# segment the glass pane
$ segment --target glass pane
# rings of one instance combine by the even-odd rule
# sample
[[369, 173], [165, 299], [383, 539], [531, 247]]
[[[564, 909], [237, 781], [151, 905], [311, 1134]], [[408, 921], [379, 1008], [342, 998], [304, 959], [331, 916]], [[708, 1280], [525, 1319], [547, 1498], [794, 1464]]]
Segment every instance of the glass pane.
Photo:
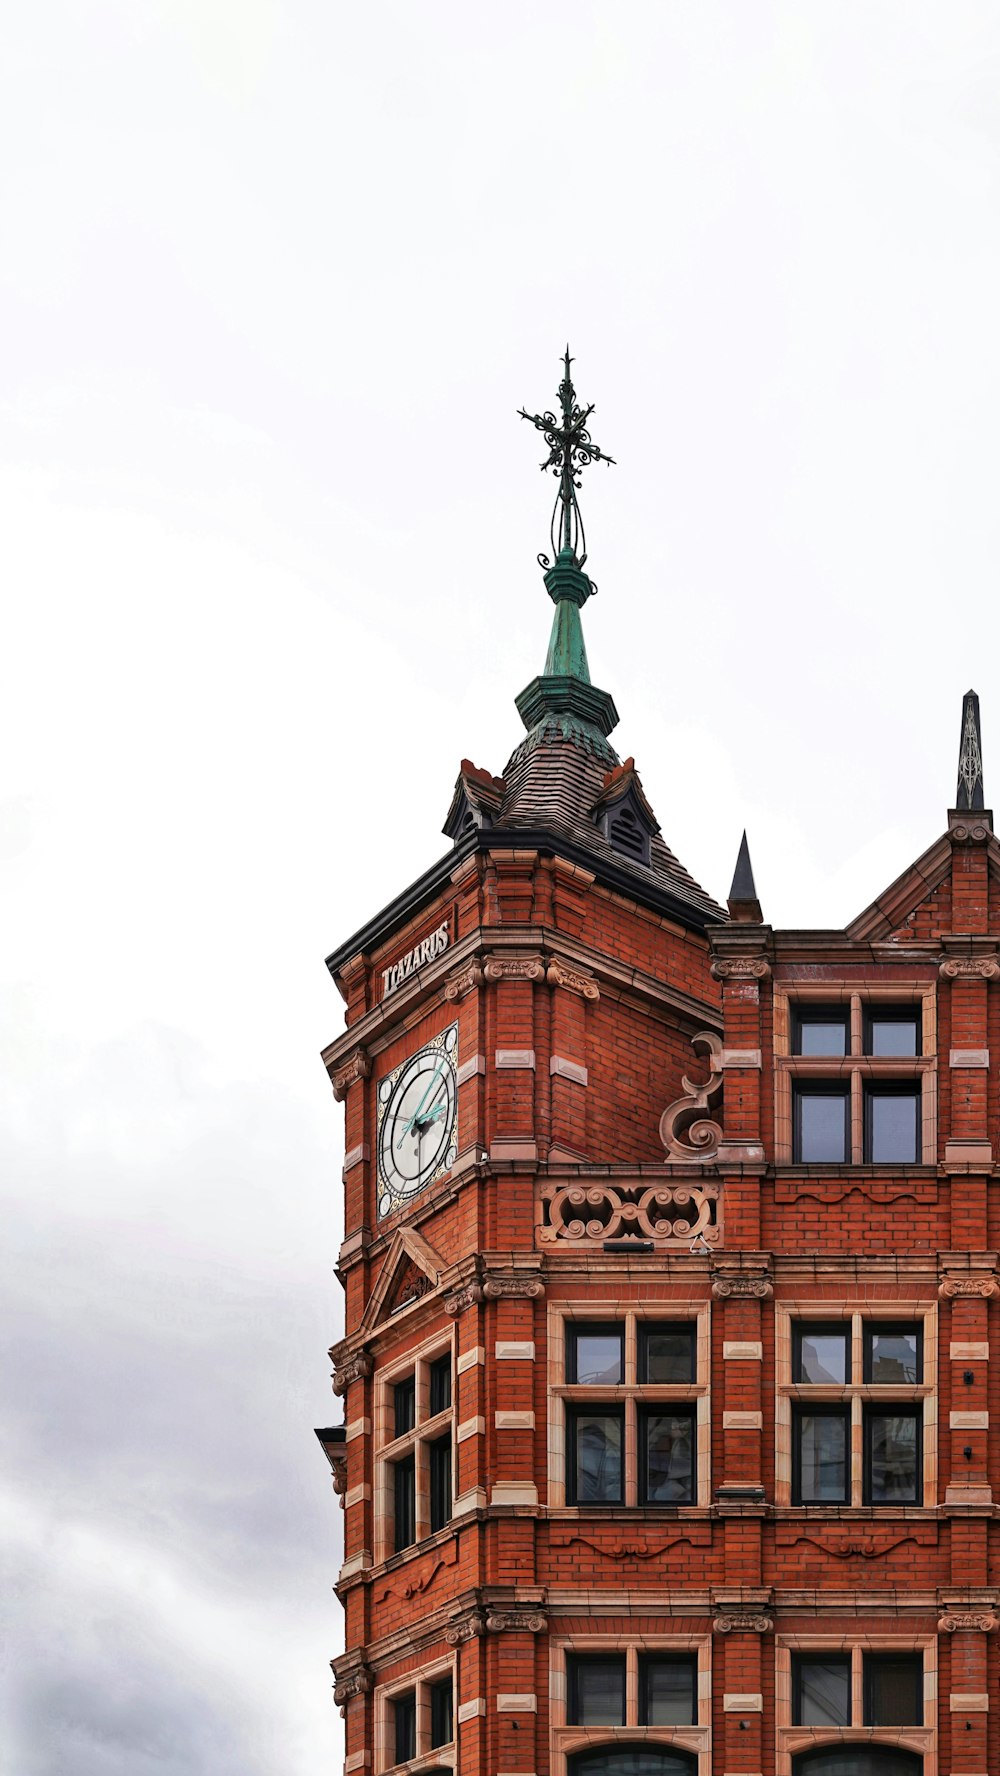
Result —
[[695, 1426], [693, 1413], [644, 1413], [641, 1419], [644, 1445], [643, 1503], [694, 1503], [694, 1444]]
[[430, 1370], [429, 1409], [431, 1416], [447, 1409], [451, 1406], [452, 1389], [451, 1384], [451, 1356], [447, 1355], [432, 1363]]
[[868, 1162], [875, 1164], [893, 1163], [914, 1165], [918, 1160], [917, 1134], [918, 1127], [919, 1090], [903, 1093], [889, 1093], [870, 1090], [867, 1095]]
[[866, 1052], [874, 1056], [905, 1057], [916, 1056], [919, 1052], [919, 1012], [908, 1013], [903, 1016], [893, 1016], [873, 1010], [868, 1019], [868, 1040]]
[[922, 1660], [919, 1655], [904, 1654], [866, 1655], [864, 1664], [865, 1692], [865, 1726], [912, 1726], [921, 1724], [923, 1712], [922, 1701], [923, 1679]]
[[415, 1468], [413, 1455], [394, 1465], [394, 1544], [396, 1553], [411, 1545], [415, 1539]]
[[412, 1375], [404, 1381], [396, 1385], [393, 1391], [394, 1403], [394, 1433], [397, 1437], [412, 1429], [415, 1422], [415, 1379]]
[[847, 1158], [847, 1092], [828, 1093], [816, 1093], [800, 1087], [796, 1093], [798, 1147], [796, 1163], [845, 1163]]
[[583, 1725], [623, 1725], [625, 1718], [625, 1661], [623, 1657], [594, 1658], [572, 1658], [569, 1663], [569, 1708], [571, 1724]]
[[924, 1760], [917, 1754], [889, 1747], [856, 1745], [850, 1746], [840, 1745], [802, 1753], [793, 1759], [792, 1768], [793, 1776], [921, 1776]]
[[414, 1691], [396, 1698], [393, 1705], [395, 1737], [395, 1762], [404, 1762], [416, 1755], [416, 1700]]
[[693, 1754], [677, 1750], [645, 1746], [609, 1745], [578, 1753], [567, 1761], [569, 1776], [695, 1776], [697, 1761]]
[[808, 1726], [844, 1726], [850, 1724], [850, 1660], [842, 1657], [814, 1657], [802, 1655], [793, 1660], [793, 1724]]
[[622, 1497], [622, 1458], [623, 1420], [620, 1415], [597, 1412], [577, 1412], [572, 1419], [575, 1465], [570, 1477], [573, 1502], [620, 1502]]
[[657, 1384], [684, 1384], [694, 1380], [695, 1349], [694, 1328], [648, 1325], [640, 1329], [640, 1381]]
[[868, 1436], [869, 1504], [918, 1502], [918, 1434], [920, 1419], [913, 1413], [871, 1413], [865, 1418]]
[[850, 1380], [848, 1363], [849, 1329], [809, 1328], [805, 1326], [796, 1329], [794, 1339], [795, 1357], [793, 1378], [796, 1383], [846, 1385]]
[[921, 1383], [922, 1376], [920, 1328], [872, 1328], [866, 1329], [866, 1380], [875, 1384], [915, 1385]]
[[571, 1363], [569, 1380], [584, 1385], [615, 1386], [623, 1382], [623, 1328], [619, 1326], [594, 1327], [576, 1327], [571, 1334]]
[[818, 1007], [814, 1010], [801, 1009], [796, 1018], [796, 1039], [793, 1052], [803, 1055], [832, 1056], [836, 1057], [846, 1055], [848, 1051], [847, 1042], [848, 1023], [846, 1014], [835, 1009]]
[[430, 1487], [430, 1528], [432, 1533], [443, 1528], [452, 1516], [452, 1455], [451, 1436], [437, 1440], [429, 1445]]
[[671, 1659], [649, 1656], [640, 1660], [640, 1724], [653, 1726], [689, 1725], [696, 1723], [695, 1665], [690, 1659]]
[[846, 1413], [818, 1414], [804, 1412], [796, 1415], [797, 1461], [800, 1502], [847, 1502], [847, 1441], [848, 1421]]
[[452, 1682], [449, 1678], [435, 1683], [431, 1687], [431, 1748], [435, 1749], [449, 1743], [454, 1739]]

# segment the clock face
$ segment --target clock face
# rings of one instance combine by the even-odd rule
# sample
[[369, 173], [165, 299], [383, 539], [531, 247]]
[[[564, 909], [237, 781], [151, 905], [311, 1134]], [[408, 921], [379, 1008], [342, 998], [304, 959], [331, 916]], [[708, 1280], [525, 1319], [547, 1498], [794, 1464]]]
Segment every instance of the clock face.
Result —
[[379, 1082], [377, 1098], [378, 1215], [381, 1219], [436, 1179], [454, 1163], [457, 1098], [456, 1061], [459, 1026], [453, 1024]]

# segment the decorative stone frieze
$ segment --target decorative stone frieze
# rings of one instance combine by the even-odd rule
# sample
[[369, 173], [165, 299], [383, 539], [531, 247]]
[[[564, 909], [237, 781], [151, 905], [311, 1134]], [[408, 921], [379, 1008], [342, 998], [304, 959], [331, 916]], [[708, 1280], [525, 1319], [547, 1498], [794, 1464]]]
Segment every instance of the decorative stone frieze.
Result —
[[724, 1635], [735, 1632], [742, 1632], [762, 1634], [770, 1632], [773, 1626], [771, 1618], [764, 1613], [726, 1610], [713, 1618], [713, 1631]]
[[597, 981], [588, 973], [572, 967], [556, 956], [549, 962], [546, 972], [546, 980], [551, 987], [561, 987], [588, 1000], [595, 1001], [600, 998], [600, 991]]
[[331, 1080], [334, 1096], [338, 1102], [343, 1101], [352, 1084], [366, 1079], [370, 1076], [372, 1064], [369, 1056], [363, 1048], [358, 1048], [347, 1062], [343, 1066], [332, 1073]]
[[713, 977], [719, 980], [738, 979], [753, 979], [760, 980], [768, 977], [771, 972], [770, 964], [762, 957], [744, 957], [742, 958], [717, 958], [712, 961], [710, 971]]
[[666, 1107], [658, 1129], [669, 1162], [705, 1164], [713, 1159], [723, 1138], [723, 1128], [703, 1114], [721, 1093], [723, 1086], [722, 1042], [713, 1032], [700, 1031], [691, 1038], [691, 1045], [695, 1053], [708, 1053], [710, 1073], [707, 1082], [698, 1084], [685, 1075], [681, 1080], [683, 1095]]
[[601, 1248], [605, 1240], [632, 1237], [671, 1246], [703, 1239], [708, 1245], [718, 1242], [722, 1234], [719, 1222], [720, 1186], [711, 1180], [700, 1184], [653, 1185], [615, 1180], [565, 1184], [546, 1183], [540, 1186], [541, 1225], [537, 1235], [542, 1244], [565, 1240]]
[[526, 956], [495, 954], [486, 958], [483, 970], [486, 980], [495, 981], [516, 979], [532, 981], [541, 981], [545, 975], [545, 964], [538, 955]]
[[361, 1349], [335, 1368], [333, 1379], [333, 1392], [339, 1396], [344, 1395], [352, 1382], [359, 1379], [367, 1379], [374, 1372], [375, 1360], [372, 1352]]
[[445, 999], [452, 1002], [459, 1001], [481, 985], [483, 978], [483, 971], [478, 961], [474, 958], [465, 966], [448, 977], [445, 982], [443, 991]]
[[483, 1298], [483, 1287], [477, 1279], [472, 1281], [445, 1297], [443, 1303], [445, 1313], [454, 1318], [458, 1316], [469, 1308], [479, 1304]]
[[1000, 960], [994, 955], [985, 957], [965, 958], [948, 957], [940, 964], [939, 975], [946, 979], [977, 977], [987, 979], [996, 979], [1000, 973]]
[[991, 1633], [997, 1628], [998, 1619], [993, 1609], [967, 1612], [949, 1612], [940, 1616], [937, 1629], [941, 1633], [972, 1632]]

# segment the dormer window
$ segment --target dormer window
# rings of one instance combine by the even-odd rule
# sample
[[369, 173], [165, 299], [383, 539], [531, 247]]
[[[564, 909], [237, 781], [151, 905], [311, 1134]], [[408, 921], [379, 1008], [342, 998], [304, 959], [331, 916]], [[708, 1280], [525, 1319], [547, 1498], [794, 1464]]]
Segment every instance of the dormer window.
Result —
[[651, 864], [651, 841], [660, 828], [644, 795], [631, 758], [606, 776], [603, 795], [593, 806], [592, 813], [598, 827], [613, 850], [623, 857], [647, 867]]
[[606, 835], [615, 850], [645, 865], [649, 865], [651, 835], [632, 807], [626, 801], [608, 814]]

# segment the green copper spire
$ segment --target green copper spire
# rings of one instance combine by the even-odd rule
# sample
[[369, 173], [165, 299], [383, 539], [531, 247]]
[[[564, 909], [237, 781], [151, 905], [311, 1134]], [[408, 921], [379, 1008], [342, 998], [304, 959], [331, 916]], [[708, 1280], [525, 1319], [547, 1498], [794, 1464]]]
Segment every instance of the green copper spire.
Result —
[[529, 734], [515, 755], [515, 760], [547, 741], [568, 739], [613, 766], [619, 760], [606, 739], [619, 720], [611, 696], [592, 686], [580, 615], [582, 606], [597, 588], [583, 570], [586, 557], [585, 536], [577, 496], [582, 469], [594, 461], [613, 462], [591, 439], [586, 425], [594, 406], [578, 407], [570, 372], [572, 360], [567, 347], [563, 360], [564, 374], [558, 390], [561, 419], [549, 410], [541, 415], [518, 411], [542, 433], [550, 451], [541, 471], [551, 471], [560, 480], [549, 529], [553, 560], [540, 553], [546, 588], [556, 607], [543, 675], [533, 680], [517, 698], [517, 706]]

